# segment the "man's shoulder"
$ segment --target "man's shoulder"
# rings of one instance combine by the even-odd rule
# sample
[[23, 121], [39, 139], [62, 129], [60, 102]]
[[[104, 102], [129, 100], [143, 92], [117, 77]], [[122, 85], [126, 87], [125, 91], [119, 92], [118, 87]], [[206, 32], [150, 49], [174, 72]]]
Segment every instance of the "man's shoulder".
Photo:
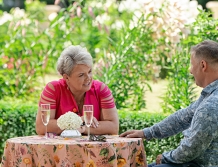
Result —
[[207, 97], [203, 100], [203, 101], [198, 107], [199, 112], [204, 115], [207, 116], [207, 115], [210, 116], [216, 117], [218, 119], [217, 111], [218, 109], [218, 90], [216, 90]]
[[213, 104], [213, 105], [217, 105], [218, 107], [218, 89], [215, 89], [208, 97], [206, 100], [207, 102]]

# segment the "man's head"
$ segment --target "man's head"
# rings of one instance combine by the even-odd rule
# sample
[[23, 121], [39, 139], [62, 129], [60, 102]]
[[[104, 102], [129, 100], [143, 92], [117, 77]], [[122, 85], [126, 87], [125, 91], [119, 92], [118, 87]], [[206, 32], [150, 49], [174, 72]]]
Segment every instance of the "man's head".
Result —
[[204, 88], [205, 87], [212, 82], [218, 79], [218, 43], [210, 40], [206, 40], [196, 45], [191, 48], [191, 67], [190, 71], [193, 75], [195, 79], [196, 85], [197, 85]]

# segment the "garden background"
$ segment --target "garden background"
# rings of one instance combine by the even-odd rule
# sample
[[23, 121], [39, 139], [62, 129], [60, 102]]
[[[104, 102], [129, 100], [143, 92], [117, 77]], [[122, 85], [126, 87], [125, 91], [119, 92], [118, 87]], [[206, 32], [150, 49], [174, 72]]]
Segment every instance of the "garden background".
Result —
[[[42, 90], [49, 79], [61, 77], [56, 73], [56, 62], [62, 50], [69, 45], [81, 45], [87, 48], [94, 59], [94, 78], [105, 82], [112, 91], [118, 109], [120, 121], [120, 133], [130, 129], [142, 129], [158, 122], [177, 110], [185, 107], [195, 100], [199, 94], [199, 89], [196, 89], [193, 78], [189, 73], [190, 56], [189, 51], [190, 47], [206, 39], [218, 41], [218, 20], [213, 17], [209, 10], [205, 11], [196, 1], [162, 0], [134, 0], [120, 1], [112, 0], [108, 1], [80, 0], [67, 4], [63, 3], [58, 13], [48, 13], [45, 2], [36, 1], [25, 1], [25, 9], [13, 8], [8, 12], [0, 11], [0, 111], [0, 157], [2, 156], [5, 141], [10, 137], [35, 135], [35, 117], [37, 110], [37, 104]], [[144, 141], [148, 163], [152, 162], [159, 153], [173, 149], [179, 144], [182, 134], [160, 140]], [[151, 100], [153, 84], [160, 83], [161, 90], [165, 93], [161, 94], [161, 103], [158, 110], [149, 110], [147, 99]]]

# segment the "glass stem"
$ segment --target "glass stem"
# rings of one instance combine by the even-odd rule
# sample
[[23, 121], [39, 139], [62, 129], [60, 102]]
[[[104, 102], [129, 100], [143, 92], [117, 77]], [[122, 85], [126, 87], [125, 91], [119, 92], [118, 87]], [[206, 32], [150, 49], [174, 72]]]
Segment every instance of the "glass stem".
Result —
[[88, 141], [90, 137], [90, 125], [88, 128]]
[[47, 125], [46, 125], [45, 138], [46, 140], [47, 138]]

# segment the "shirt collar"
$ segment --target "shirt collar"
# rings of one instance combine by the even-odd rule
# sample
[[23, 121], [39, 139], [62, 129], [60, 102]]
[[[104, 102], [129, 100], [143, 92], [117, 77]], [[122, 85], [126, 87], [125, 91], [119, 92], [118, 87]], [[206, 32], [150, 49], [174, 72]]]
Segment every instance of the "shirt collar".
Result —
[[218, 89], [218, 80], [216, 80], [214, 81], [208, 85], [202, 90], [201, 94], [204, 95], [210, 94], [216, 89]]

